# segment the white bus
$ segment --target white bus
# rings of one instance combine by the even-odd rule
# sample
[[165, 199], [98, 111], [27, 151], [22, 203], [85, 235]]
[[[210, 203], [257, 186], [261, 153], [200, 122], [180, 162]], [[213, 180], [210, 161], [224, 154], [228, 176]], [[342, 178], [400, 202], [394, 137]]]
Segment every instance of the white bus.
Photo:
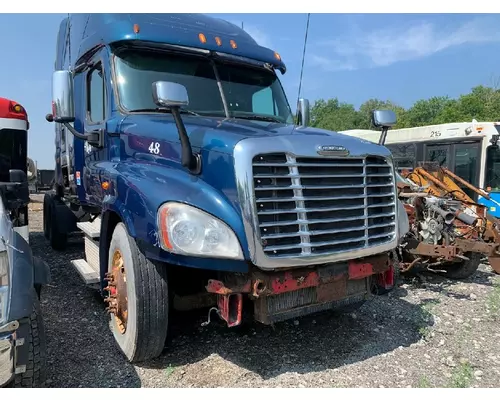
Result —
[[[421, 161], [436, 161], [476, 187], [490, 191], [492, 197], [495, 201], [500, 202], [500, 151], [497, 143], [500, 136], [500, 122], [478, 122], [474, 120], [470, 122], [453, 123], [412, 128], [389, 130], [387, 134], [385, 145], [393, 154], [395, 165], [398, 170], [415, 168]], [[373, 142], [378, 142], [380, 135], [380, 131], [354, 129], [340, 132], [347, 135], [354, 136]], [[476, 194], [469, 189], [462, 187], [465, 192], [476, 201], [487, 206], [491, 214], [500, 218], [500, 207]]]

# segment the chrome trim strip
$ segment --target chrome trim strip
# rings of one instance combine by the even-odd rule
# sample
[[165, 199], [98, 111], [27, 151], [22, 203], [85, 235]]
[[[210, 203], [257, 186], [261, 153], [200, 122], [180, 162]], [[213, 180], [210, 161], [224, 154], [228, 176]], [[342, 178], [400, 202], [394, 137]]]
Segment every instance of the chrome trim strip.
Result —
[[[350, 158], [374, 156], [384, 157], [391, 171], [393, 178], [392, 192], [397, 200], [397, 190], [392, 157], [388, 149], [382, 146], [347, 136], [333, 133], [329, 135], [299, 134], [303, 129], [297, 128], [297, 135], [246, 138], [237, 143], [233, 152], [236, 183], [245, 232], [248, 243], [251, 263], [264, 270], [271, 270], [290, 267], [297, 267], [336, 262], [365, 257], [391, 251], [397, 247], [399, 230], [397, 223], [391, 240], [383, 244], [364, 248], [353, 251], [320, 255], [304, 255], [276, 257], [269, 258], [264, 252], [260, 240], [260, 231], [256, 205], [255, 189], [253, 178], [253, 157], [259, 154], [282, 153], [287, 154], [287, 163], [279, 165], [289, 167], [292, 175], [298, 175], [297, 163], [293, 162], [296, 158], [307, 157], [313, 157], [318, 158], [317, 147], [323, 145], [342, 145], [349, 150], [350, 154], [345, 158]], [[295, 202], [297, 208], [303, 208], [303, 188], [300, 184], [301, 177], [293, 176], [292, 182]], [[301, 246], [308, 247], [310, 238], [306, 233], [308, 222], [304, 215], [300, 217]], [[394, 213], [397, 219], [397, 206]]]

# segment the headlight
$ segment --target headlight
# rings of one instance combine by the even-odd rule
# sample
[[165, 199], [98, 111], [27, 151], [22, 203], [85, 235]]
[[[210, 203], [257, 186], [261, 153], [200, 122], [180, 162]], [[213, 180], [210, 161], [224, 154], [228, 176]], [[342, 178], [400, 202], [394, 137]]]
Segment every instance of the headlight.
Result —
[[5, 250], [0, 252], [0, 326], [5, 324], [7, 319], [7, 314], [9, 309], [10, 299], [10, 292], [9, 269], [8, 254]]
[[241, 247], [235, 233], [222, 221], [199, 209], [185, 204], [172, 202], [164, 204], [159, 208], [158, 215], [158, 224], [161, 244], [164, 249], [173, 253], [187, 255], [206, 257], [233, 259], [243, 259]]

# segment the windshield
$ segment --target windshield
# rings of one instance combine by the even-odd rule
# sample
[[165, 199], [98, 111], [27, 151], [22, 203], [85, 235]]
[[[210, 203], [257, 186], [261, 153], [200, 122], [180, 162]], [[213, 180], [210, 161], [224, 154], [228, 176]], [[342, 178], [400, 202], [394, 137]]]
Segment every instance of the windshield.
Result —
[[500, 191], [500, 148], [497, 146], [488, 146], [486, 154], [486, 171], [485, 188], [490, 186], [492, 191], [496, 192]]
[[[122, 107], [128, 111], [141, 110], [149, 110], [154, 111], [157, 107], [152, 98], [152, 83], [156, 81], [167, 81], [181, 84], [186, 87], [190, 104], [184, 109], [202, 115], [225, 116], [223, 101], [217, 82], [215, 72], [210, 60], [206, 58], [145, 50], [130, 49], [123, 51], [116, 55], [115, 67], [118, 91]], [[216, 66], [231, 117], [238, 118], [260, 119], [285, 123], [293, 123], [293, 117], [281, 84], [275, 73], [267, 70], [238, 65], [224, 64], [217, 62]]]

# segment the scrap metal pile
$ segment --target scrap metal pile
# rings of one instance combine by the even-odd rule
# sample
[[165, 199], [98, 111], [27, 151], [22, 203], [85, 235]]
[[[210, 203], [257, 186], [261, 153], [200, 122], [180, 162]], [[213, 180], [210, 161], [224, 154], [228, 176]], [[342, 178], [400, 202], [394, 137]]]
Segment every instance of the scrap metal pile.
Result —
[[483, 257], [487, 257], [491, 267], [496, 273], [500, 273], [500, 221], [488, 214], [486, 207], [475, 202], [459, 185], [468, 189], [490, 200], [488, 193], [475, 187], [454, 174], [449, 170], [434, 163], [422, 163], [412, 171], [404, 171], [398, 178], [399, 199], [403, 202], [409, 219], [410, 229], [398, 250], [399, 268], [401, 273], [405, 273], [417, 267], [441, 274], [453, 279], [465, 279], [476, 271]]

